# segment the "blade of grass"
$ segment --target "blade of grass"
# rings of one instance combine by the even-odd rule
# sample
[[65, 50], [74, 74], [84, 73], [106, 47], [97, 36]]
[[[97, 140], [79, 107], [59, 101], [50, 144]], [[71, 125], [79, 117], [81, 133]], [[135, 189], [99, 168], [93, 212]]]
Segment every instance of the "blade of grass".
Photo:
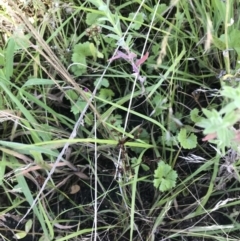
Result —
[[133, 233], [136, 228], [139, 234], [139, 232], [137, 226], [135, 222], [135, 211], [136, 195], [137, 191], [138, 177], [139, 170], [141, 161], [142, 161], [144, 153], [148, 150], [146, 149], [144, 149], [139, 156], [136, 163], [137, 166], [134, 169], [135, 174], [134, 177], [133, 182], [131, 184], [132, 193], [131, 198], [131, 205], [130, 222], [130, 241], [132, 241], [134, 237], [133, 238]]
[[196, 215], [198, 215], [200, 211], [201, 212], [204, 208], [204, 207], [208, 201], [213, 192], [213, 191], [215, 184], [215, 180], [217, 176], [219, 168], [220, 156], [216, 156], [214, 159], [214, 164], [213, 171], [210, 183], [209, 182], [209, 186], [206, 194], [202, 199], [199, 205], [199, 206], [196, 211]]
[[15, 46], [15, 42], [13, 38], [9, 38], [6, 50], [6, 68], [5, 75], [8, 80], [10, 80], [10, 78], [13, 74], [13, 64], [14, 54]]
[[[31, 202], [32, 204], [34, 200], [28, 185], [26, 181], [24, 176], [20, 175], [16, 175], [16, 178], [20, 187], [21, 187], [21, 190], [26, 198], [26, 199], [31, 206]], [[48, 232], [42, 212], [40, 212], [36, 205], [35, 207], [34, 205], [33, 210], [35, 214], [38, 218], [38, 219], [41, 224], [41, 226], [46, 237], [49, 237], [51, 239], [49, 236], [49, 232]]]

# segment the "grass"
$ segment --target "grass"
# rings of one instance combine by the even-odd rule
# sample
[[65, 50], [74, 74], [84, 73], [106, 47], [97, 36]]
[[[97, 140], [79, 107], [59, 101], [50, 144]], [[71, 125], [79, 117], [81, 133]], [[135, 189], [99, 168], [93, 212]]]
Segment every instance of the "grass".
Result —
[[0, 148], [1, 152], [0, 173], [0, 235], [2, 240], [148, 240], [239, 240], [239, 118], [239, 37], [238, 2], [234, 0], [220, 1], [132, 1], [72, 0], [67, 2], [49, 0], [11, 1], [1, 2], [0, 15], [2, 25], [0, 45], [0, 110], [1, 132]]

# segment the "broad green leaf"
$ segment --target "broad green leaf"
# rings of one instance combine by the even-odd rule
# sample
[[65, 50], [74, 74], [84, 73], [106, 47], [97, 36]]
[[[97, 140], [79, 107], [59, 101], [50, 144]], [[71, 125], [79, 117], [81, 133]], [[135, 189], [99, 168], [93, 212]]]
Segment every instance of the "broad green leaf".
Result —
[[102, 1], [100, 2], [102, 2], [99, 6], [99, 10], [103, 12], [104, 13], [109, 13], [109, 9], [107, 5]]
[[71, 69], [73, 73], [77, 76], [79, 76], [83, 74], [84, 73], [86, 73], [87, 68], [86, 57], [84, 55], [80, 55], [76, 53], [75, 52], [72, 56], [72, 60], [74, 64], [74, 65], [71, 66]]
[[92, 126], [94, 122], [94, 118], [92, 113], [87, 113], [85, 116], [84, 120], [86, 124], [86, 125], [91, 126]]
[[188, 149], [192, 149], [196, 147], [197, 145], [197, 139], [196, 135], [192, 133], [187, 135], [187, 130], [185, 128], [181, 128], [181, 129], [178, 135], [178, 140], [183, 148]]
[[94, 61], [96, 61], [97, 57], [97, 50], [94, 44], [92, 43], [90, 43], [89, 46], [90, 51], [93, 57]]
[[123, 123], [122, 116], [118, 114], [114, 115], [111, 115], [107, 121], [112, 125], [116, 127], [120, 127], [122, 124]]
[[[151, 21], [153, 17], [155, 12], [157, 13], [155, 14], [161, 15], [163, 15], [161, 14], [165, 12], [164, 11], [168, 8], [166, 4], [162, 3], [164, 4], [159, 4], [155, 5], [152, 12], [149, 17], [150, 17]], [[159, 19], [156, 15], [154, 16], [156, 17], [154, 18]]]
[[25, 232], [27, 233], [31, 230], [33, 222], [32, 219], [30, 219], [26, 222], [25, 227]]
[[86, 73], [87, 71], [87, 67], [84, 67], [84, 63], [83, 65], [79, 64], [77, 65], [71, 66], [71, 70], [74, 74], [76, 77], [81, 76], [81, 75]]
[[[104, 78], [102, 78], [100, 85], [99, 83], [98, 89], [102, 88], [100, 87], [102, 86], [108, 88], [109, 87], [109, 83], [108, 79]], [[96, 87], [98, 83], [100, 78], [97, 78], [94, 82], [94, 86]]]
[[[216, 38], [213, 39], [213, 43], [214, 43], [216, 47], [217, 45], [219, 49], [224, 50], [226, 49], [226, 41], [228, 41], [228, 48], [234, 48], [238, 54], [239, 57], [240, 53], [240, 45], [239, 41], [240, 37], [240, 30], [236, 29], [233, 29], [228, 35], [226, 40], [226, 38], [225, 34], [221, 35], [220, 39], [217, 40]], [[223, 44], [220, 44], [221, 43]]]
[[[131, 28], [135, 30], [139, 30], [142, 25], [144, 21], [144, 17], [145, 17], [144, 13], [140, 13], [142, 12], [138, 13], [136, 16], [136, 13], [130, 13], [129, 16], [129, 20], [130, 18], [132, 22], [133, 21], [131, 24]], [[135, 19], [134, 17], [135, 15]]]
[[231, 31], [229, 35], [230, 40], [229, 47], [231, 47], [235, 49], [239, 56], [240, 52], [240, 41], [239, 43], [240, 35], [240, 30], [236, 29], [235, 29]]
[[101, 58], [105, 58], [104, 57], [103, 53], [102, 53], [97, 50], [97, 57], [103, 59]]
[[150, 170], [150, 167], [149, 166], [145, 164], [141, 164], [141, 169], [142, 167], [144, 171], [146, 171]]
[[213, 35], [213, 45], [217, 48], [221, 50], [225, 50], [226, 49], [226, 45], [224, 41], [223, 42], [221, 38], [217, 38], [217, 37]]
[[103, 0], [88, 0], [88, 2], [93, 4], [94, 5], [98, 8], [103, 4], [105, 4], [101, 1]]
[[74, 64], [73, 67], [76, 67], [80, 69], [82, 68], [86, 69], [87, 68], [86, 63], [86, 57], [83, 55], [76, 53], [75, 52], [72, 56], [72, 60]]
[[67, 90], [65, 92], [65, 97], [70, 100], [74, 100], [74, 101], [78, 100], [79, 96], [76, 92], [77, 91], [75, 91], [71, 89]]
[[15, 234], [15, 237], [18, 239], [22, 239], [22, 238], [26, 237], [27, 233], [24, 231], [20, 232], [19, 232]]
[[83, 111], [83, 110], [87, 104], [87, 102], [83, 100], [80, 98], [79, 98], [77, 102], [72, 106], [71, 110], [74, 114], [75, 115], [76, 115]]
[[88, 42], [80, 43], [74, 46], [74, 51], [73, 49], [74, 54], [84, 56], [92, 56], [92, 53], [90, 49], [90, 45], [91, 43], [87, 41]]
[[174, 171], [170, 165], [166, 164], [162, 161], [160, 161], [157, 168], [154, 173], [154, 179], [153, 183], [156, 188], [159, 188], [160, 191], [164, 192], [173, 188], [176, 184], [177, 175], [176, 171]]
[[193, 108], [195, 109], [191, 110], [190, 115], [191, 120], [196, 123], [197, 122], [199, 122], [202, 118], [203, 117], [199, 116], [199, 110], [197, 108]]
[[113, 91], [111, 89], [107, 89], [103, 88], [100, 90], [99, 97], [101, 98], [111, 100], [114, 95], [115, 95]]
[[101, 20], [99, 20], [103, 15], [95, 13], [87, 13], [86, 18], [86, 24], [90, 26], [94, 24], [96, 24]]

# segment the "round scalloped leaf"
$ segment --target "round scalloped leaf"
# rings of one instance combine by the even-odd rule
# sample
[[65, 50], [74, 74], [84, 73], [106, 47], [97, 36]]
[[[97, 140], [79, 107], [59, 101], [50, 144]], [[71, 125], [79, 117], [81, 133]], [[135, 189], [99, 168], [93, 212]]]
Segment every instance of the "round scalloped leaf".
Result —
[[87, 41], [87, 42], [77, 44], [74, 46], [73, 53], [78, 55], [87, 56], [92, 56], [92, 52], [90, 46], [93, 43], [91, 43]]
[[162, 161], [160, 161], [158, 165], [158, 167], [155, 171], [154, 175], [154, 179], [153, 183], [156, 188], [160, 188], [158, 189], [163, 192], [171, 189], [176, 186], [177, 172], [173, 170], [171, 166], [167, 164], [166, 164]]
[[196, 147], [197, 145], [197, 139], [196, 135], [192, 133], [187, 135], [187, 130], [185, 128], [181, 128], [181, 129], [178, 135], [178, 140], [183, 148], [186, 149], [192, 149]]
[[132, 21], [131, 28], [135, 30], [139, 30], [142, 25], [144, 21], [144, 17], [145, 17], [144, 13], [138, 13], [135, 18], [133, 17], [135, 16], [136, 13], [130, 13], [129, 15], [129, 19], [133, 19], [134, 18], [134, 19], [133, 23]]
[[86, 73], [87, 67], [86, 63], [86, 59], [84, 55], [80, 55], [76, 53], [75, 52], [72, 56], [72, 60], [74, 63], [75, 64], [71, 66], [71, 71], [76, 75], [74, 76], [79, 76], [85, 73]]
[[197, 122], [199, 122], [202, 118], [203, 117], [199, 116], [199, 110], [197, 108], [193, 108], [195, 109], [191, 110], [190, 115], [191, 120], [196, 123]]

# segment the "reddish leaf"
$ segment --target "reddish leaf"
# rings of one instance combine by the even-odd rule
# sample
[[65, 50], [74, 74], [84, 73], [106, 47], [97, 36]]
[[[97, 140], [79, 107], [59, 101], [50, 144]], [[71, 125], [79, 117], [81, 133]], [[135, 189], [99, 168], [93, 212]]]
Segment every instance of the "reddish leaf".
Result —
[[143, 57], [136, 61], [136, 66], [140, 66], [142, 64], [148, 59], [149, 53], [150, 52], [146, 52], [146, 53]]
[[202, 141], [207, 141], [212, 140], [217, 137], [217, 134], [216, 133], [212, 133], [210, 134], [209, 134], [202, 139]]

